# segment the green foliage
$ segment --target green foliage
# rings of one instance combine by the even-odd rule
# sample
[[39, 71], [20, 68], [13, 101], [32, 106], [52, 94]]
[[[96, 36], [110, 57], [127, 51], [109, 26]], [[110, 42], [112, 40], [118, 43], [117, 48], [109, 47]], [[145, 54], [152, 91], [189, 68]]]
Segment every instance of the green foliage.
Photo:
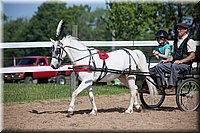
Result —
[[[7, 83], [3, 85], [4, 90], [4, 94], [3, 103], [18, 102], [29, 102], [41, 100], [54, 99], [58, 99], [69, 98], [70, 96], [70, 85], [68, 84], [64, 85], [50, 84], [16, 84], [12, 83], [8, 84]], [[98, 85], [94, 85], [93, 89], [94, 91], [94, 95], [114, 95], [126, 93], [129, 93], [129, 90], [122, 86], [114, 86], [108, 85], [104, 86]], [[84, 91], [82, 92], [81, 92], [79, 96], [86, 96], [88, 92]]]
[[55, 36], [55, 30], [58, 22], [62, 19], [69, 19], [67, 15], [65, 15], [66, 9], [66, 4], [62, 3], [43, 3], [38, 9], [38, 10], [34, 16], [30, 19], [29, 23], [27, 36], [24, 38], [29, 41], [49, 41], [49, 38]]
[[43, 3], [38, 9], [34, 16], [29, 20], [22, 18], [20, 18], [14, 21], [13, 20], [9, 21], [8, 17], [4, 15], [4, 35], [3, 33], [4, 42], [23, 41], [49, 41], [49, 37], [54, 38], [55, 36], [55, 30], [58, 22], [62, 19], [65, 21], [65, 27], [63, 35], [72, 34], [72, 25], [78, 25], [78, 37], [82, 40], [111, 40], [113, 29], [115, 32], [115, 40], [145, 40], [149, 39], [152, 40], [155, 38], [151, 35], [160, 29], [164, 29], [170, 32], [171, 39], [173, 39], [174, 33], [172, 32], [176, 23], [183, 19], [194, 19], [191, 32], [196, 33], [194, 36], [197, 38], [199, 33], [199, 4], [194, 3], [169, 3], [165, 2], [161, 3], [145, 2], [147, 3], [139, 2], [113, 2], [107, 3], [107, 10], [103, 9], [99, 9], [92, 11], [90, 6], [86, 5], [75, 6], [67, 8], [65, 3]]
[[[28, 28], [28, 20], [27, 20], [23, 18], [20, 18], [14, 21], [13, 20], [6, 22], [5, 23], [3, 29], [4, 27], [3, 34], [3, 41], [6, 42], [13, 42], [26, 41], [24, 37], [27, 34], [23, 32]], [[4, 18], [7, 20], [7, 17]]]
[[192, 13], [195, 15], [193, 15], [194, 17], [194, 22], [195, 22], [192, 28], [193, 31], [196, 29], [195, 33], [196, 31], [196, 34], [194, 34], [194, 38], [197, 40], [200, 40], [200, 9], [199, 11], [200, 7], [200, 3], [199, 1], [196, 5], [195, 4], [193, 9], [196, 11]]
[[[108, 18], [109, 19], [105, 20], [108, 26], [107, 27], [110, 32], [115, 31], [115, 34], [113, 34], [116, 40], [133, 40], [137, 39], [141, 40], [144, 38], [140, 38], [138, 37], [144, 34], [155, 33], [157, 30], [162, 29], [169, 31], [171, 39], [173, 39], [175, 33], [171, 31], [175, 30], [174, 29], [174, 25], [184, 19], [188, 17], [190, 17], [195, 19], [199, 16], [196, 13], [198, 9], [193, 7], [197, 6], [196, 5], [196, 3], [166, 3], [168, 2], [158, 3], [147, 2], [145, 3], [141, 2], [137, 3], [133, 2], [111, 2], [107, 4], [109, 12]], [[193, 20], [194, 24], [200, 23]], [[153, 39], [155, 38], [150, 38]]]

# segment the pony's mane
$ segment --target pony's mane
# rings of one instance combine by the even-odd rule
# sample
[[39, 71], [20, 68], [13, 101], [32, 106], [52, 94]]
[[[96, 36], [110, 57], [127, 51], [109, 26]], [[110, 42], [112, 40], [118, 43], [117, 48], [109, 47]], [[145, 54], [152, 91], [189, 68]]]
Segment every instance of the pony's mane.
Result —
[[80, 48], [86, 48], [86, 46], [78, 40], [80, 40], [80, 39], [76, 37], [70, 36], [72, 35], [68, 35], [62, 39], [62, 42], [71, 43], [69, 44], [73, 43], [74, 46], [78, 46]]
[[64, 38], [67, 38], [78, 41], [79, 40], [81, 40], [79, 38], [69, 35], [68, 35]]

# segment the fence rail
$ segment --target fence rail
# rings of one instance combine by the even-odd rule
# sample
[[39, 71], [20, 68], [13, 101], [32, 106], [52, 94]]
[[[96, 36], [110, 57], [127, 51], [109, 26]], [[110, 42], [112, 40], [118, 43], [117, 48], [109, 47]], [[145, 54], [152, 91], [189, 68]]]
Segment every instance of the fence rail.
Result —
[[[157, 41], [79, 41], [89, 47], [91, 46], [96, 47], [101, 46], [105, 47], [116, 46], [153, 46], [157, 46]], [[70, 69], [67, 67], [71, 67], [71, 65], [65, 65], [65, 66], [58, 68], [60, 69], [55, 70], [48, 66], [32, 67], [10, 67], [2, 68], [0, 69], [0, 73], [6, 73], [23, 72], [27, 72], [44, 71], [65, 71]], [[47, 47], [51, 47], [52, 45], [52, 43], [50, 42], [11, 42], [7, 43], [0, 43], [0, 49], [13, 48], [36, 48]], [[155, 63], [151, 63], [151, 67], [157, 64]], [[169, 42], [172, 46], [173, 42], [173, 41], [169, 41]], [[199, 41], [196, 41], [197, 44], [199, 44]], [[197, 64], [194, 64], [194, 68], [196, 65]]]
[[[79, 41], [84, 44], [89, 47], [92, 46], [96, 47], [101, 46], [105, 47], [116, 46], [157, 46], [157, 41]], [[47, 47], [51, 47], [52, 45], [52, 43], [50, 42], [10, 42], [8, 43], [0, 43], [0, 47], [1, 49], [8, 48], [36, 48]], [[169, 41], [170, 44], [173, 44], [173, 41]]]

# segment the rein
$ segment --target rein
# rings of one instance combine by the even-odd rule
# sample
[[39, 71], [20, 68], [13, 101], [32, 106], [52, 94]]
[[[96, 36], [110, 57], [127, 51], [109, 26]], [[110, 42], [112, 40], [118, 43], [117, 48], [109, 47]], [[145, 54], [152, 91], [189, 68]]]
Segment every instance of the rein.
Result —
[[65, 47], [60, 47], [67, 55], [67, 51], [65, 49], [66, 47], [72, 49], [79, 51], [89, 51], [90, 54], [88, 55], [75, 60], [75, 61], [72, 62], [76, 62], [84, 59], [88, 57], [90, 57], [96, 54], [99, 54], [97, 53], [93, 53], [92, 55], [91, 50], [96, 50], [94, 48], [90, 49], [82, 49], [84, 50], [79, 49], [69, 46], [63, 46]]
[[[73, 50], [82, 51], [88, 51], [89, 53], [89, 55], [85, 56], [75, 60], [74, 62], [73, 60], [73, 63], [84, 59], [88, 57], [90, 58], [89, 61], [89, 65], [83, 65], [73, 66], [73, 69], [76, 69], [74, 70], [78, 72], [82, 71], [85, 71], [94, 70], [94, 71], [98, 69], [99, 71], [99, 68], [96, 68], [95, 59], [94, 61], [93, 55], [98, 54], [99, 54], [98, 51], [95, 53], [90, 52], [93, 50], [95, 50], [94, 48], [80, 49], [73, 47], [69, 46], [65, 46], [63, 47], [63, 44], [60, 42], [62, 45], [59, 45], [58, 43], [58, 47], [56, 51], [58, 51], [58, 57], [52, 57], [55, 58], [59, 61], [63, 61], [62, 56], [64, 52], [67, 54], [68, 54], [66, 50], [64, 49], [66, 48], [75, 49]], [[100, 71], [101, 73], [97, 80], [97, 82], [104, 78], [109, 71], [109, 70], [106, 65], [105, 60], [105, 58], [103, 61], [103, 65], [101, 69], [100, 67]], [[135, 64], [137, 64], [134, 58], [130, 53], [129, 51], [123, 48], [121, 50], [125, 51], [126, 53], [127, 55], [128, 53], [129, 59], [129, 68], [127, 68], [126, 70], [128, 69], [129, 75], [131, 71], [131, 60], [133, 60]], [[93, 68], [91, 65], [92, 62], [93, 66]], [[62, 50], [62, 51], [60, 50], [61, 48]], [[136, 67], [138, 67], [137, 65]], [[92, 69], [90, 68], [92, 67]], [[78, 70], [79, 69], [81, 70]]]
[[60, 42], [62, 45], [57, 45], [60, 47], [57, 49], [62, 49], [63, 50], [62, 53], [59, 53], [58, 57], [53, 56], [55, 57], [51, 57], [54, 58], [60, 61], [63, 61], [62, 57], [61, 59], [63, 52], [63, 51], [67, 54], [68, 54], [66, 50], [65, 49], [66, 47], [72, 49], [79, 51], [89, 51], [90, 54], [86, 56], [80, 58], [72, 62], [76, 62], [84, 59], [85, 58], [90, 57], [96, 54], [99, 54], [97, 53], [93, 53], [92, 55], [91, 50], [96, 50], [94, 48], [90, 48], [89, 50], [89, 48], [85, 49], [79, 49], [74, 47], [68, 46], [63, 46], [65, 47], [61, 46], [63, 45], [62, 42]]

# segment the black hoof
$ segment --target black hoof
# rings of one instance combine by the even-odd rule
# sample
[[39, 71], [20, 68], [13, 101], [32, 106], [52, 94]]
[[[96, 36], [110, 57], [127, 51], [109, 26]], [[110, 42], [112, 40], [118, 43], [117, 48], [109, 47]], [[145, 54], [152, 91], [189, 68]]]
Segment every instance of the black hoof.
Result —
[[73, 116], [73, 112], [68, 112], [67, 116], [65, 116], [69, 118]]
[[72, 114], [67, 114], [67, 116], [65, 117], [71, 118], [72, 116]]
[[137, 109], [136, 107], [135, 111], [137, 112], [141, 112], [142, 111], [142, 107], [141, 106]]

